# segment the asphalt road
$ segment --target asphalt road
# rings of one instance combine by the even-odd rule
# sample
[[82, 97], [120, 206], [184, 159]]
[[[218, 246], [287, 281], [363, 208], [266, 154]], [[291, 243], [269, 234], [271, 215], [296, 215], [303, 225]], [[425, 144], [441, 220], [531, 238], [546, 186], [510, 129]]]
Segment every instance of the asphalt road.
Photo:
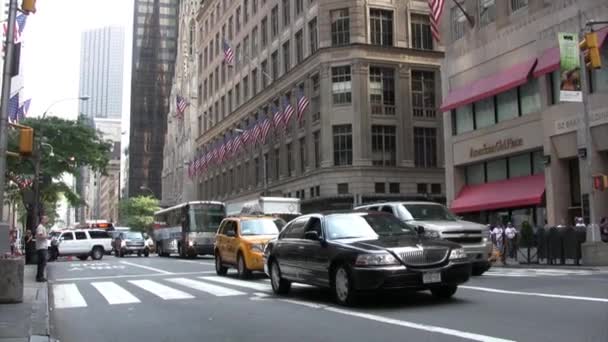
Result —
[[287, 297], [273, 296], [268, 280], [261, 273], [246, 281], [237, 280], [234, 270], [226, 277], [216, 277], [212, 258], [202, 258], [192, 260], [152, 257], [147, 258], [106, 256], [100, 261], [61, 260], [49, 264], [49, 276], [52, 335], [61, 342], [134, 341], [349, 341], [550, 341], [608, 341], [608, 271], [545, 269], [536, 270], [495, 268], [482, 277], [476, 277], [460, 288], [453, 299], [446, 301], [437, 300], [427, 293], [365, 297], [356, 308], [341, 307], [334, 304], [328, 291], [306, 286], [295, 286]]

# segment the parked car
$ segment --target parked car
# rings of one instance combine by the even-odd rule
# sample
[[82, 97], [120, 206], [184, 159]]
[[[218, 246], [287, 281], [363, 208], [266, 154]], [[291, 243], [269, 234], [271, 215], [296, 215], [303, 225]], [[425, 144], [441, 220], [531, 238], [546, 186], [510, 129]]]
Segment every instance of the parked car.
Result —
[[54, 260], [60, 256], [76, 256], [81, 260], [86, 260], [90, 255], [93, 260], [101, 260], [106, 250], [111, 250], [111, 237], [105, 230], [97, 230], [79, 229], [75, 230], [63, 231], [56, 240], [55, 246], [51, 246], [50, 250], [53, 255], [49, 259]]
[[283, 219], [270, 216], [237, 216], [233, 217], [225, 218], [221, 223], [217, 233], [214, 248], [216, 271], [218, 275], [225, 275], [229, 267], [236, 267], [239, 277], [243, 279], [249, 277], [252, 271], [264, 271], [263, 254], [264, 248], [269, 241], [277, 236], [280, 230], [286, 223]]
[[331, 288], [338, 303], [345, 305], [352, 304], [359, 293], [382, 290], [417, 291], [430, 290], [433, 295], [442, 298], [450, 298], [457, 290], [457, 286], [469, 280], [471, 273], [471, 264], [463, 248], [458, 244], [437, 239], [429, 239], [415, 231], [414, 227], [408, 225], [391, 215], [379, 212], [349, 212], [330, 214], [315, 214], [303, 216], [290, 222], [279, 235], [277, 239], [270, 241], [264, 253], [265, 270], [270, 278], [273, 291], [277, 294], [287, 294], [292, 282], [296, 282]]
[[416, 227], [420, 226], [424, 227], [426, 235], [433, 238], [438, 238], [454, 242], [462, 245], [473, 264], [473, 269], [472, 274], [477, 276], [482, 274], [490, 268], [491, 264], [489, 260], [492, 250], [492, 244], [488, 227], [480, 224], [461, 220], [455, 216], [444, 206], [438, 203], [430, 202], [421, 202], [405, 201], [403, 202], [391, 202], [371, 204], [356, 207], [357, 210], [366, 210], [387, 212], [394, 215], [404, 222]]
[[119, 257], [123, 257], [128, 254], [133, 254], [135, 253], [139, 256], [143, 255], [148, 258], [150, 252], [148, 247], [146, 245], [144, 237], [141, 232], [129, 231], [121, 232], [118, 236], [114, 241], [115, 255]]

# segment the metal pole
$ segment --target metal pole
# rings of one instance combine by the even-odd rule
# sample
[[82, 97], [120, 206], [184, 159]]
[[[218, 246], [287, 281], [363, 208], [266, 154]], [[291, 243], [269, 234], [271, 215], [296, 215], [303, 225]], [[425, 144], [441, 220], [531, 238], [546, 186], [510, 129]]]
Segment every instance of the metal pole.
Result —
[[11, 84], [11, 72], [13, 60], [14, 34], [17, 5], [17, 0], [10, 0], [7, 37], [5, 43], [5, 51], [3, 72], [1, 101], [0, 110], [0, 207], [0, 221], [3, 221], [3, 209], [5, 187], [6, 161], [6, 156], [8, 141], [8, 104], [10, 96]]
[[266, 167], [267, 161], [267, 154], [263, 152], [263, 148], [262, 147], [263, 165], [263, 170], [264, 184], [263, 182], [264, 188], [263, 195], [266, 196], [268, 196], [267, 191], [267, 165]]

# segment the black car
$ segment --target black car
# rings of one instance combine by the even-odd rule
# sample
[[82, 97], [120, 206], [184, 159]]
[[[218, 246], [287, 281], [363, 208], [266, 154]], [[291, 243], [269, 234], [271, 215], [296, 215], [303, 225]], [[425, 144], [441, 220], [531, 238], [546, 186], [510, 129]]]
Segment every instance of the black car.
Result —
[[125, 232], [120, 232], [114, 241], [113, 246], [116, 252], [116, 256], [123, 257], [127, 254], [133, 254], [135, 253], [139, 256], [143, 255], [148, 258], [149, 254], [149, 250], [145, 243], [144, 235], [140, 232], [130, 231]]
[[286, 294], [290, 289], [292, 281], [331, 288], [339, 304], [352, 304], [357, 294], [377, 290], [406, 290], [413, 291], [430, 290], [433, 295], [442, 298], [450, 298], [456, 291], [458, 285], [467, 281], [471, 275], [471, 264], [461, 246], [451, 242], [423, 237], [420, 230], [406, 224], [389, 214], [378, 212], [346, 212], [348, 213], [316, 214], [302, 216], [288, 223], [278, 237], [267, 245], [264, 255], [265, 271], [270, 276], [273, 291], [278, 294]]

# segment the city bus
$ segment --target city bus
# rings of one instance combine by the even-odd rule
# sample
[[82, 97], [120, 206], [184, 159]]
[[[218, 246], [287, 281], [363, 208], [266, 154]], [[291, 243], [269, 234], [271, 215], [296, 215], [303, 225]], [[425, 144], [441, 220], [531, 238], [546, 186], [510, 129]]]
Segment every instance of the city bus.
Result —
[[181, 204], [155, 212], [154, 217], [154, 227], [153, 238], [156, 244], [156, 250], [159, 256], [169, 256], [172, 254], [177, 254], [181, 257], [195, 257], [198, 255], [213, 255], [215, 236], [220, 223], [226, 217], [226, 209], [224, 203], [212, 201], [193, 201]]

